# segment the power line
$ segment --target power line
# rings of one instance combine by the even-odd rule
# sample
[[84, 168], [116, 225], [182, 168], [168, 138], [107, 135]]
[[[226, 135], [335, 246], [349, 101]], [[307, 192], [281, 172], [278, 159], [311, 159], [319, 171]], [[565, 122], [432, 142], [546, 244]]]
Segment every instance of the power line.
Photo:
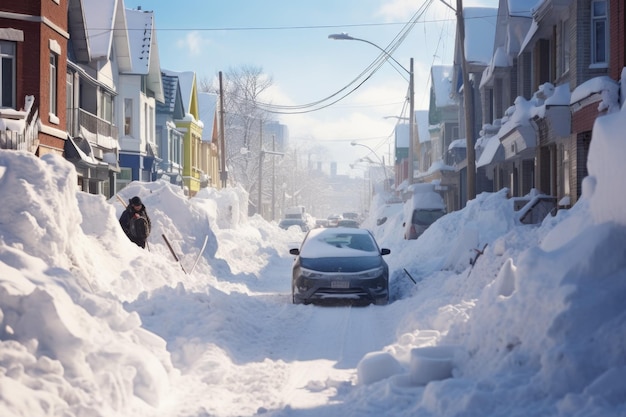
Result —
[[[342, 100], [351, 94], [364, 84], [369, 79], [389, 60], [392, 53], [401, 45], [415, 25], [434, 1], [435, 0], [426, 0], [415, 13], [410, 21], [381, 52], [376, 59], [355, 78], [348, 84], [336, 92], [322, 99], [307, 104], [291, 106], [285, 105], [275, 105], [270, 103], [256, 102], [261, 109], [270, 113], [285, 114], [298, 114], [307, 113], [320, 110], [330, 106]], [[355, 83], [358, 83], [355, 87], [350, 89]], [[345, 93], [338, 98], [334, 98], [345, 92]], [[327, 104], [321, 104], [327, 102]], [[334, 101], [328, 102], [330, 100]]]

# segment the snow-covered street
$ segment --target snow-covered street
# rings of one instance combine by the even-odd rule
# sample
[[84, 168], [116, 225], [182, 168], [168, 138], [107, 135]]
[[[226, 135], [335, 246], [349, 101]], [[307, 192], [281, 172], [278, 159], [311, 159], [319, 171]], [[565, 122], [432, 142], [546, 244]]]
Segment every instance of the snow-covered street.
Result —
[[[623, 111], [602, 118], [594, 133], [582, 199], [572, 208], [547, 217], [540, 225], [520, 225], [506, 191], [481, 194], [461, 210], [445, 215], [415, 241], [402, 240], [402, 207], [375, 199], [363, 227], [371, 228], [381, 247], [389, 248], [391, 303], [385, 306], [335, 307], [291, 304], [290, 276], [292, 257], [288, 251], [304, 238], [301, 232], [283, 230], [257, 216], [247, 217], [247, 197], [240, 189], [204, 190], [190, 200], [168, 183], [132, 183], [119, 193], [124, 202], [139, 194], [151, 217], [153, 228], [147, 251], [128, 241], [117, 221], [123, 208], [119, 201], [76, 191], [74, 166], [58, 156], [46, 155], [41, 158], [22, 152], [0, 150], [0, 323], [0, 416], [130, 416], [141, 417], [322, 416], [326, 417], [433, 416], [519, 416], [616, 417], [626, 415], [626, 306], [626, 230], [623, 156], [626, 151], [620, 132], [626, 129]], [[209, 242], [193, 273], [189, 272], [207, 234]], [[472, 269], [468, 262], [479, 248], [486, 248]], [[182, 264], [177, 263], [161, 235], [166, 235]]]

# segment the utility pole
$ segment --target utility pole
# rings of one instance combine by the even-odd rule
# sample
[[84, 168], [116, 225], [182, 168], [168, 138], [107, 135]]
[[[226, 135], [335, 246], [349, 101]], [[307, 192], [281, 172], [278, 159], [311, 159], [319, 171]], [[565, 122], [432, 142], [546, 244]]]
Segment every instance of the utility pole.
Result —
[[[272, 220], [276, 219], [275, 213], [276, 209], [275, 192], [275, 161], [273, 157], [272, 159]], [[275, 146], [275, 135], [272, 135], [272, 151], [274, 152], [276, 151]]]
[[459, 39], [459, 46], [461, 54], [462, 66], [465, 126], [467, 154], [467, 201], [474, 199], [476, 196], [476, 169], [475, 152], [473, 136], [474, 124], [472, 108], [473, 95], [473, 91], [469, 81], [468, 68], [465, 51], [465, 30], [462, 0], [457, 0], [456, 5], [457, 28]]
[[413, 184], [414, 178], [414, 147], [416, 127], [415, 124], [414, 92], [414, 59], [410, 57], [409, 84], [409, 99], [410, 103], [409, 128], [409, 132], [410, 140], [409, 138], [408, 157], [408, 183], [409, 185]]
[[227, 185], [227, 175], [225, 153], [225, 130], [224, 126], [225, 124], [224, 120], [225, 116], [224, 105], [224, 95], [222, 77], [222, 73], [220, 70], [219, 75], [220, 116], [220, 133], [219, 137], [220, 143], [220, 179], [222, 188], [225, 188]]

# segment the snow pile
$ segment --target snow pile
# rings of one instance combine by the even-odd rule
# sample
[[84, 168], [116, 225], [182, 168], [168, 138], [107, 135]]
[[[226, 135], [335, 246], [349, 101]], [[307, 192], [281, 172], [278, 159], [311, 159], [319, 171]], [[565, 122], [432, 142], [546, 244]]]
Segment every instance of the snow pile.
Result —
[[[520, 225], [505, 191], [481, 194], [462, 210], [444, 215], [415, 241], [403, 240], [403, 206], [376, 199], [363, 226], [371, 229], [381, 246], [392, 249], [386, 259], [390, 268], [392, 301], [389, 305], [349, 308], [291, 305], [290, 248], [300, 244], [303, 233], [283, 230], [257, 216], [246, 217], [247, 196], [241, 189], [207, 190], [188, 200], [180, 189], [163, 182], [130, 184], [119, 193], [123, 202], [139, 194], [154, 224], [147, 251], [129, 242], [117, 223], [124, 206], [118, 201], [76, 191], [76, 173], [72, 165], [54, 154], [39, 158], [23, 152], [0, 151], [0, 195], [4, 196], [0, 219], [0, 415], [8, 417], [26, 415], [176, 417], [201, 416], [414, 416], [626, 416], [626, 358], [626, 231], [623, 132], [626, 128], [624, 110], [598, 119], [594, 130], [582, 199], [571, 210], [562, 210], [539, 225]], [[197, 257], [207, 235], [207, 249]], [[164, 242], [163, 234], [171, 244], [173, 254]], [[188, 272], [198, 258], [197, 269]]]

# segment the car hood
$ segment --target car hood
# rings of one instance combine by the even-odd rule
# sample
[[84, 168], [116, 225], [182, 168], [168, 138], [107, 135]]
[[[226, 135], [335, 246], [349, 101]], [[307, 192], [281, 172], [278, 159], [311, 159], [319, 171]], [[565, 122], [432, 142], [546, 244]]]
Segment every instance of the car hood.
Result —
[[364, 256], [362, 257], [346, 257], [342, 258], [338, 257], [308, 258], [300, 258], [299, 263], [301, 267], [322, 272], [356, 272], [368, 270], [376, 268], [384, 264], [383, 259], [379, 256]]

